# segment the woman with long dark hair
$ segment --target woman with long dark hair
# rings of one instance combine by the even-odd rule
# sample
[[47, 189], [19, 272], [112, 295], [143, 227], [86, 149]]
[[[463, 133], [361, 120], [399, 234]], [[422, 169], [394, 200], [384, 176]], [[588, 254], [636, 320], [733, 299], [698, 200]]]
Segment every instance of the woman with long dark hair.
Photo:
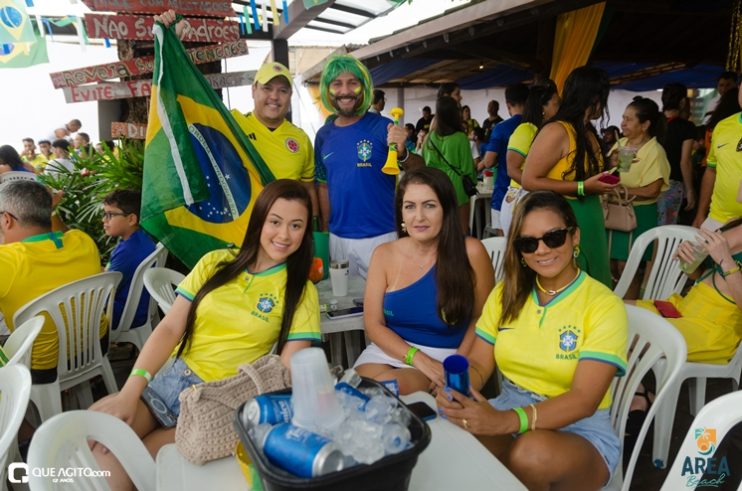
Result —
[[500, 222], [504, 235], [508, 235], [514, 207], [527, 192], [521, 185], [523, 166], [537, 132], [544, 122], [550, 120], [556, 113], [559, 108], [560, 100], [556, 85], [549, 79], [548, 83], [536, 85], [530, 87], [523, 114], [522, 122], [518, 125], [508, 141], [506, 156], [507, 172], [511, 179], [509, 188], [502, 202], [500, 213]]
[[34, 172], [33, 167], [22, 160], [15, 148], [9, 145], [2, 145], [0, 148], [0, 173], [16, 171]]
[[[660, 114], [658, 105], [650, 99], [638, 96], [626, 107], [622, 117], [621, 128], [623, 135], [608, 153], [612, 161], [617, 161], [620, 147], [630, 147], [636, 152], [628, 171], [620, 171], [621, 185], [626, 187], [629, 197], [634, 197], [632, 203], [637, 221], [637, 227], [631, 232], [608, 230], [612, 274], [614, 278], [620, 278], [631, 248], [633, 239], [657, 225], [657, 199], [661, 192], [669, 188], [670, 165], [663, 148], [658, 142], [656, 137]], [[634, 298], [638, 296], [641, 277], [637, 274], [625, 298]], [[649, 261], [652, 257], [651, 246], [645, 253], [642, 261]]]
[[522, 179], [522, 186], [529, 191], [544, 189], [554, 191], [567, 197], [581, 229], [590, 234], [592, 240], [584, 242], [578, 256], [578, 263], [583, 270], [606, 285], [611, 287], [611, 280], [607, 241], [605, 237], [605, 227], [599, 195], [612, 189], [615, 185], [601, 181], [606, 171], [599, 139], [592, 120], [602, 117], [606, 110], [609, 91], [609, 81], [607, 73], [599, 68], [584, 66], [572, 71], [565, 81], [562, 102], [556, 114], [537, 135], [526, 159]]
[[469, 196], [466, 192], [462, 181], [465, 175], [475, 183], [477, 178], [470, 145], [467, 134], [462, 131], [463, 125], [459, 108], [457, 102], [451, 97], [443, 96], [438, 99], [436, 105], [436, 124], [423, 143], [422, 154], [427, 166], [439, 169], [448, 175], [455, 190], [460, 223], [464, 234], [468, 233], [469, 211]]
[[[284, 364], [288, 366], [291, 355], [320, 339], [319, 301], [316, 289], [308, 280], [312, 256], [310, 224], [312, 214], [310, 198], [304, 186], [296, 180], [281, 179], [268, 184], [256, 199], [241, 249], [216, 250], [205, 255], [177, 289], [178, 295], [171, 309], [146, 342], [125, 385], [120, 392], [97, 402], [92, 409], [110, 413], [130, 424], [154, 456], [161, 446], [174, 441], [175, 429], [159, 425], [150, 408], [141, 398], [143, 392], [148, 391], [147, 400], [158, 399], [174, 416], [178, 415], [180, 406], [178, 397], [181, 391], [194, 384], [219, 380], [236, 374], [239, 365], [250, 363], [269, 353], [275, 344]], [[114, 471], [113, 480], [128, 479], [118, 463], [108, 454], [98, 456], [105, 467]]]
[[[619, 460], [620, 444], [610, 420], [611, 395], [609, 389], [614, 376], [623, 374], [626, 368], [627, 316], [623, 302], [604, 285], [589, 276], [577, 266], [575, 258], [582, 234], [571, 206], [557, 193], [543, 190], [529, 193], [516, 207], [504, 259], [504, 280], [498, 284], [488, 298], [476, 326], [476, 336], [469, 354], [472, 399], [453, 390], [438, 391], [437, 401], [449, 420], [474, 434], [530, 489], [599, 489], [607, 483]], [[488, 401], [478, 391], [497, 367], [503, 376], [500, 395]], [[593, 240], [592, 234], [585, 232], [585, 240]]]
[[481, 312], [482, 306], [494, 283], [494, 274], [490, 258], [480, 241], [461, 234], [455, 196], [449, 178], [437, 169], [423, 168], [405, 173], [397, 189], [396, 206], [399, 239], [377, 247], [372, 256], [364, 299], [364, 320], [367, 337], [372, 341], [356, 362], [358, 374], [379, 380], [397, 379], [401, 393], [408, 393], [443, 386], [442, 359], [456, 352], [466, 354], [474, 338], [474, 324]]

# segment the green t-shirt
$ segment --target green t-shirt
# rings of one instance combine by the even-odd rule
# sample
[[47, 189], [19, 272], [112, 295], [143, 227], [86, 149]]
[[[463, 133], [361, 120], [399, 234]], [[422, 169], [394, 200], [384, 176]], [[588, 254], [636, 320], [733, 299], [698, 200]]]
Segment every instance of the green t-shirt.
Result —
[[450, 135], [440, 136], [435, 132], [431, 132], [424, 143], [422, 155], [427, 166], [441, 170], [449, 176], [456, 192], [458, 207], [469, 202], [469, 197], [464, 190], [460, 175], [469, 175], [474, 182], [476, 182], [476, 174], [469, 141], [464, 132], [457, 132]]

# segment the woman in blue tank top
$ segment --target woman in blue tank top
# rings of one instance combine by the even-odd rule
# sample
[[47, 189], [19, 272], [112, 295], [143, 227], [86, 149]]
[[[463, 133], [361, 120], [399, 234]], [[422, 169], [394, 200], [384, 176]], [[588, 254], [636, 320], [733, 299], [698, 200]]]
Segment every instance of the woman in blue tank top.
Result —
[[494, 283], [494, 273], [490, 259], [481, 241], [461, 234], [454, 188], [445, 173], [433, 168], [423, 168], [406, 173], [399, 184], [396, 197], [396, 217], [399, 239], [376, 248], [371, 259], [364, 300], [364, 318], [366, 334], [372, 342], [360, 356], [355, 366], [360, 375], [380, 380], [397, 379], [402, 394], [444, 386], [442, 361], [447, 355], [459, 352], [465, 355], [474, 340], [474, 324]]

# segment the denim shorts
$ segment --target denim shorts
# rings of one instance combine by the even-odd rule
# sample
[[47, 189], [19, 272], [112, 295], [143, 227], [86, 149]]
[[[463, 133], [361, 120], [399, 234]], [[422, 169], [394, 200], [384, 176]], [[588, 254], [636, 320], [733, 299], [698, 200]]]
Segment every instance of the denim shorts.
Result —
[[169, 409], [175, 416], [179, 416], [180, 405], [179, 396], [182, 391], [193, 385], [202, 383], [204, 381], [190, 369], [181, 358], [171, 358], [160, 370], [152, 380], [149, 385], [150, 389], [157, 393]]
[[[593, 415], [559, 429], [561, 431], [572, 433], [581, 436], [594, 446], [605, 462], [609, 471], [609, 477], [607, 483], [611, 479], [620, 457], [620, 442], [610, 423], [609, 409], [597, 410]], [[506, 410], [538, 403], [546, 399], [547, 397], [535, 394], [519, 387], [507, 379], [503, 378], [501, 394], [495, 398], [489, 400], [490, 404], [498, 410]]]

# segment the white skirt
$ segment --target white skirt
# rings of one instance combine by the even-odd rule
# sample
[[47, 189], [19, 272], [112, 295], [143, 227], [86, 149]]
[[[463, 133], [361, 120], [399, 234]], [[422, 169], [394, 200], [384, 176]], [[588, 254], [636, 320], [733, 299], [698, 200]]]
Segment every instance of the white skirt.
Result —
[[[371, 343], [363, 351], [354, 364], [354, 368], [366, 364], [379, 364], [388, 365], [397, 368], [410, 368], [403, 360], [399, 360], [391, 357], [375, 344]], [[430, 347], [408, 342], [408, 344], [417, 348], [424, 353], [432, 358], [437, 360], [442, 363], [445, 358], [456, 353], [456, 349], [452, 348], [440, 348]]]

